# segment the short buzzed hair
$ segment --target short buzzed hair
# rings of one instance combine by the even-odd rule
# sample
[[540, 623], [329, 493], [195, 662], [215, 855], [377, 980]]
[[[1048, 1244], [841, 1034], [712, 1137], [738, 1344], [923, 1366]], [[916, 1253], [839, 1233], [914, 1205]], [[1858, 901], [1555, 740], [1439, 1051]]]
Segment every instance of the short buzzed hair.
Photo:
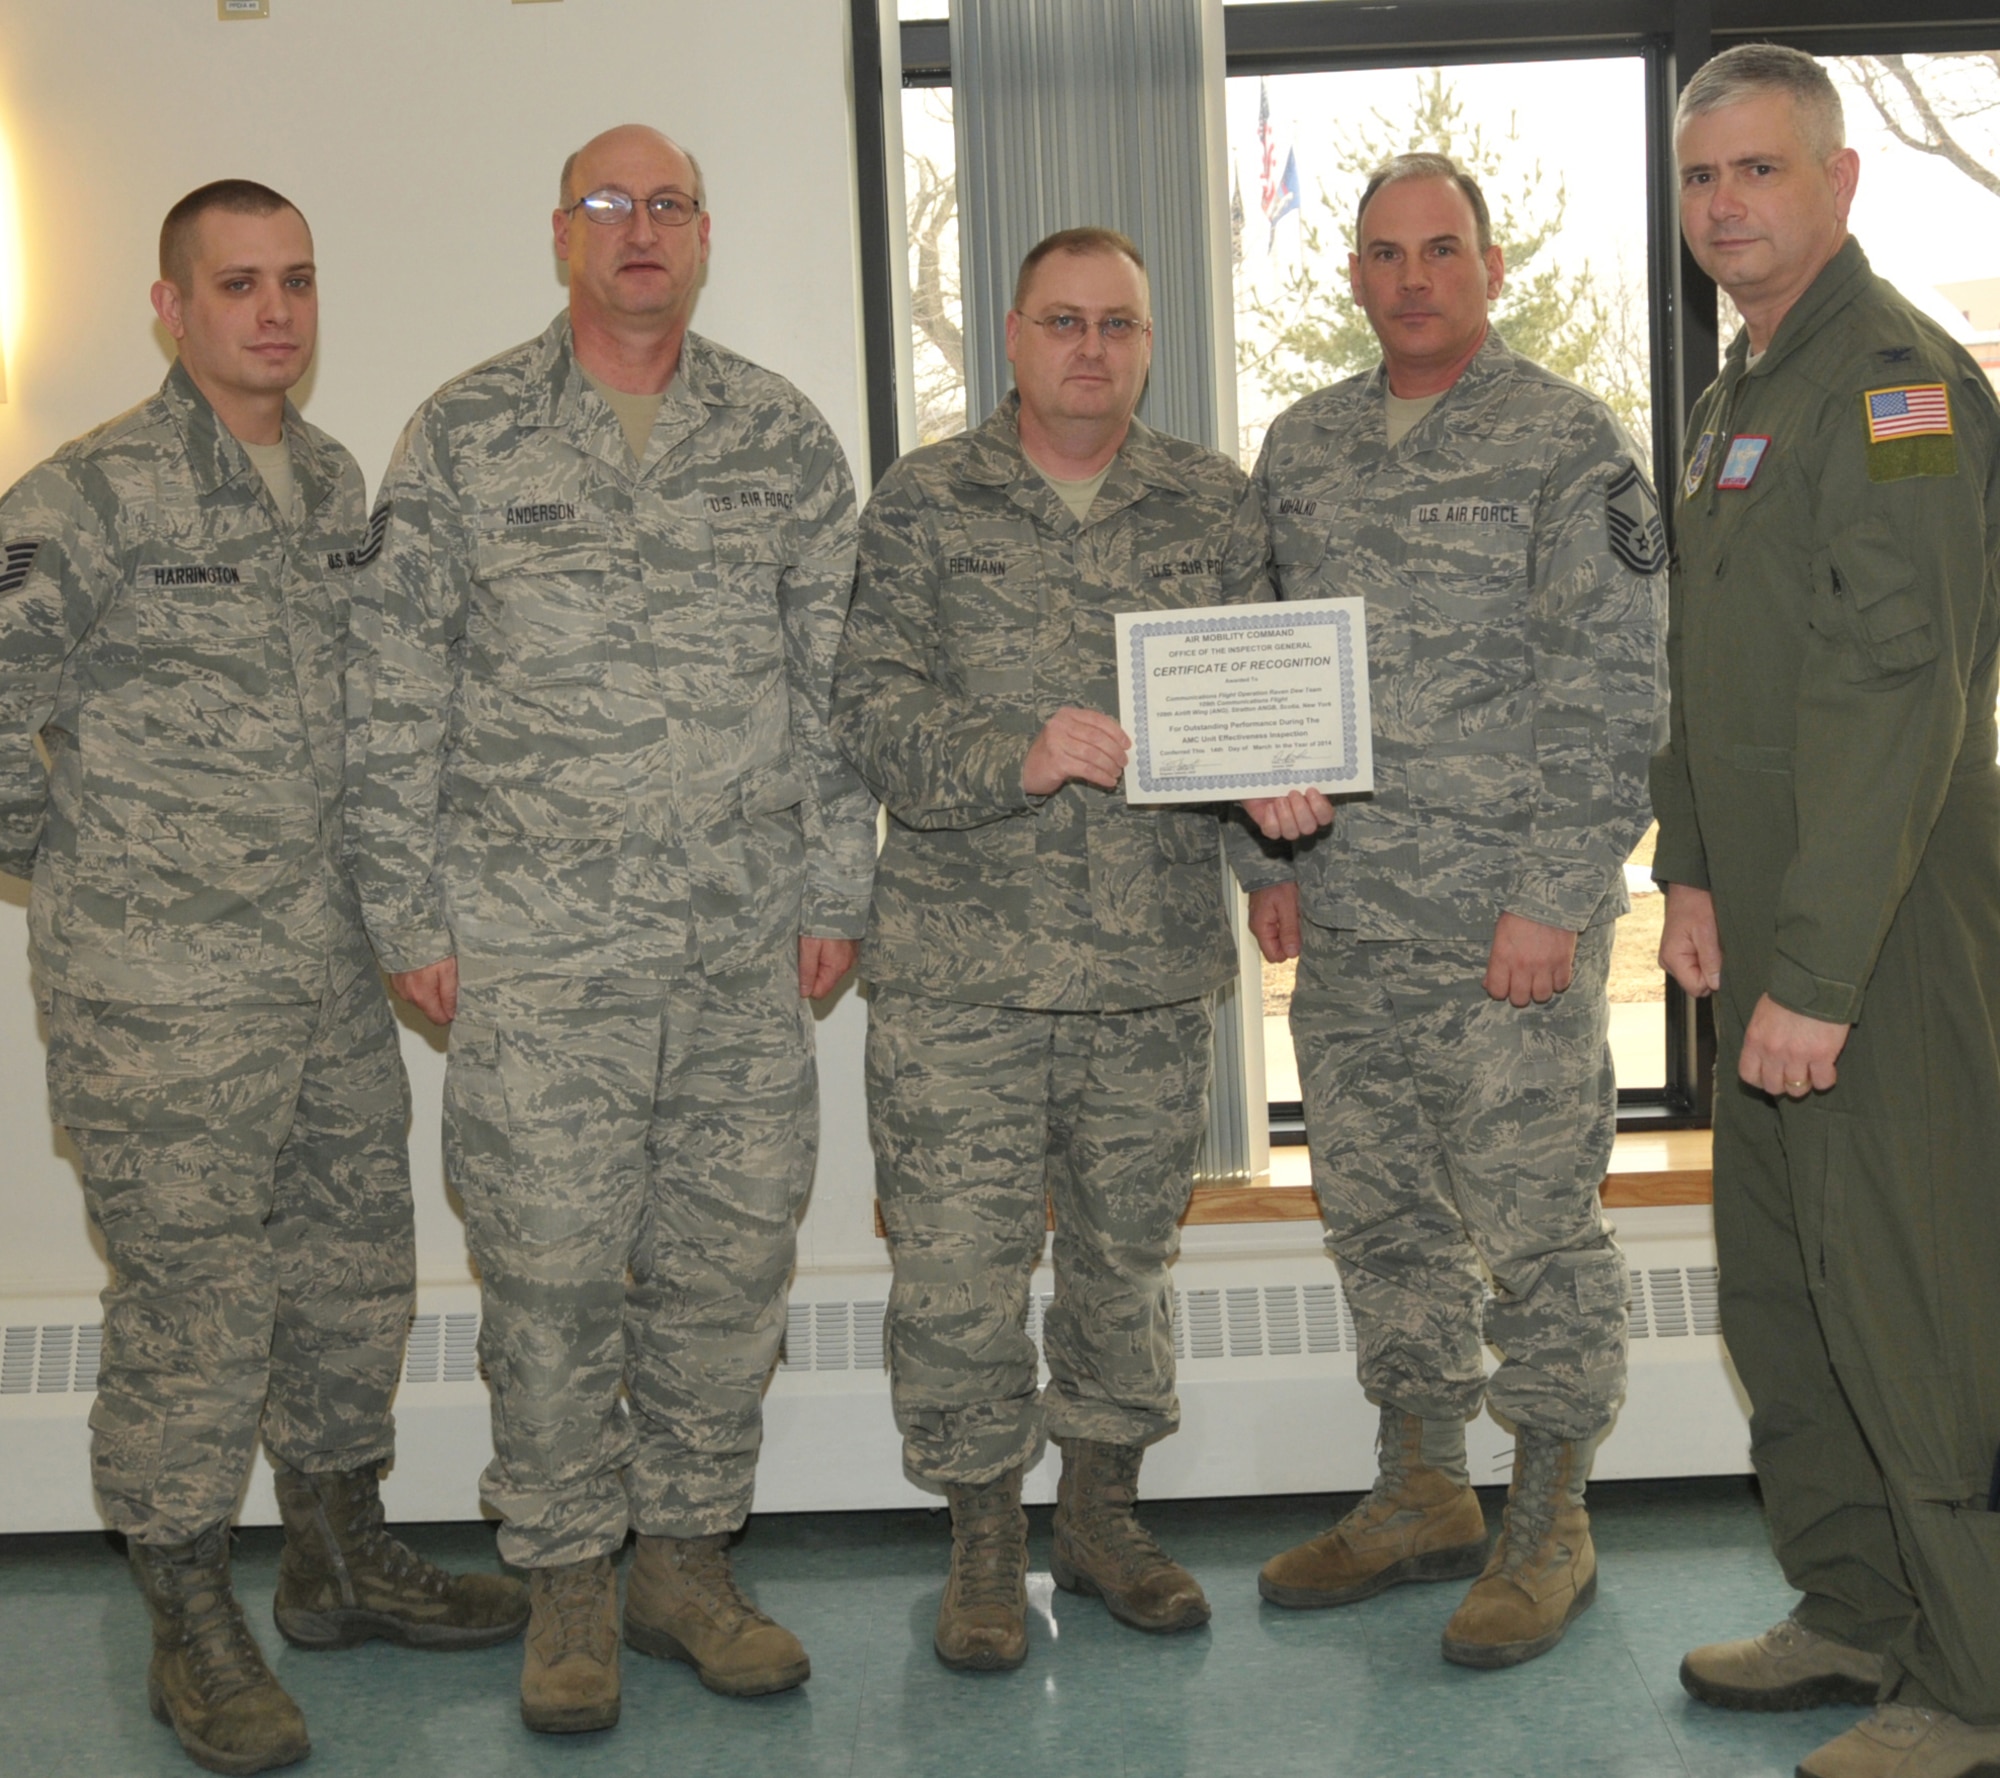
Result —
[[1123, 256], [1137, 269], [1150, 294], [1149, 274], [1137, 245], [1125, 234], [1106, 227], [1079, 227], [1059, 231], [1046, 237], [1029, 250], [1020, 265], [1012, 301], [1013, 310], [1019, 312], [1036, 270], [1043, 261], [1058, 252], [1073, 256], [1112, 254]]
[[1378, 167], [1370, 176], [1356, 208], [1356, 249], [1360, 249], [1366, 209], [1377, 194], [1388, 185], [1416, 179], [1441, 179], [1451, 181], [1467, 199], [1475, 221], [1477, 249], [1483, 254], [1493, 246], [1489, 208], [1477, 181], [1449, 157], [1439, 153], [1415, 152], [1398, 155]]
[[[571, 183], [575, 166], [583, 150], [579, 149], [566, 156], [559, 178], [559, 207], [568, 210], [578, 201], [571, 193]], [[688, 161], [694, 180], [693, 195], [701, 208], [706, 209], [705, 179], [697, 157], [689, 150], [671, 137], [666, 137], [672, 146]]]
[[1844, 112], [1839, 93], [1819, 60], [1800, 50], [1768, 43], [1745, 43], [1725, 51], [1700, 66], [1680, 95], [1675, 118], [1676, 138], [1689, 120], [1762, 93], [1783, 92], [1791, 98], [1802, 144], [1816, 161], [1824, 163], [1845, 146]]
[[262, 217], [288, 208], [303, 218], [296, 205], [268, 186], [247, 179], [233, 178], [212, 181], [188, 193], [172, 206], [162, 224], [159, 246], [159, 274], [161, 279], [183, 289], [191, 278], [195, 232], [202, 217], [213, 211]]

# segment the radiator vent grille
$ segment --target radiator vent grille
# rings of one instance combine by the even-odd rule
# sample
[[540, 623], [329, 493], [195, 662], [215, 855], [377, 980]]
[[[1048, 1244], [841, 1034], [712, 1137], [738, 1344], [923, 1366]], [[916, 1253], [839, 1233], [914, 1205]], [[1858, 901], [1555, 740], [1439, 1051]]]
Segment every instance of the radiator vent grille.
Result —
[[95, 1392], [103, 1337], [101, 1323], [84, 1324], [9, 1325], [0, 1336], [0, 1395]]
[[1657, 1268], [1629, 1273], [1631, 1338], [1677, 1338], [1692, 1335], [1719, 1335], [1718, 1268], [1710, 1267]]
[[445, 1313], [420, 1314], [413, 1317], [406, 1350], [404, 1381], [414, 1384], [460, 1383], [478, 1380], [485, 1374], [476, 1354], [481, 1315], [476, 1310]]
[[786, 1330], [779, 1369], [786, 1372], [837, 1371], [881, 1371], [885, 1364], [883, 1325], [887, 1302], [879, 1299], [855, 1302], [792, 1303], [788, 1310]]
[[[1357, 1342], [1351, 1312], [1338, 1279], [1323, 1282], [1177, 1290], [1172, 1294], [1175, 1357], [1187, 1361], [1355, 1353]], [[785, 1372], [879, 1372], [885, 1367], [884, 1299], [791, 1303], [779, 1366]], [[13, 1324], [0, 1329], [0, 1396], [95, 1392], [101, 1352], [102, 1324]], [[1631, 1337], [1634, 1341], [1716, 1336], [1720, 1330], [1716, 1267], [1632, 1269], [1628, 1274]], [[402, 1379], [411, 1385], [467, 1383], [483, 1377], [477, 1349], [481, 1315], [475, 1310], [419, 1314], [412, 1319]], [[1039, 1349], [1051, 1296], [1037, 1291], [1028, 1302], [1027, 1333]]]

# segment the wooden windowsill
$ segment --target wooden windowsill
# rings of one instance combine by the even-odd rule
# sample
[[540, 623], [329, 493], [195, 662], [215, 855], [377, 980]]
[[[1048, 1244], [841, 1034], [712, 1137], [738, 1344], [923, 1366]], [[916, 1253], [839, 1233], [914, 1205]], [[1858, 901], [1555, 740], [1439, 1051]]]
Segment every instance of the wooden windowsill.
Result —
[[[1712, 1202], [1711, 1133], [1706, 1130], [1622, 1134], [1615, 1138], [1611, 1167], [1602, 1189], [1603, 1203], [1611, 1208], [1704, 1204]], [[1309, 1166], [1304, 1148], [1274, 1149], [1270, 1179], [1242, 1185], [1197, 1185], [1183, 1225], [1196, 1225], [1317, 1220], [1317, 1208], [1309, 1181]]]
[[[1698, 1205], [1712, 1203], [1711, 1132], [1704, 1130], [1620, 1134], [1615, 1140], [1610, 1171], [1602, 1188], [1603, 1203], [1610, 1208]], [[1316, 1221], [1319, 1215], [1310, 1184], [1306, 1151], [1300, 1147], [1273, 1151], [1271, 1176], [1250, 1183], [1196, 1185], [1183, 1226]], [[879, 1205], [875, 1212], [876, 1233], [884, 1234]]]

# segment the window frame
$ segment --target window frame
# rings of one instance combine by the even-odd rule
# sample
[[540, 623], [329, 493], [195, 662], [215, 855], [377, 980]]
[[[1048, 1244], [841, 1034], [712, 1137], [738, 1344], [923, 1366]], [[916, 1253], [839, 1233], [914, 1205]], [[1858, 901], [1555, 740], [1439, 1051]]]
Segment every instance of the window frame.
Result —
[[[1646, 61], [1649, 330], [1652, 344], [1655, 485], [1671, 488], [1679, 471], [1688, 414], [1720, 366], [1716, 291], [1680, 243], [1671, 169], [1673, 108], [1686, 77], [1719, 50], [1748, 39], [1783, 43], [1819, 56], [1946, 53], [2000, 47], [2000, 11], [1988, 0], [1928, 0], [1928, 19], [1914, 24], [1886, 14], [1891, 0], [1402, 0], [1387, 6], [1355, 0], [1262, 0], [1223, 6], [1226, 73], [1236, 75], [1638, 55]], [[871, 470], [877, 479], [898, 456], [893, 291], [900, 268], [891, 249], [881, 67], [881, 14], [876, 0], [850, 0], [854, 49], [856, 154], [860, 193], [864, 343]], [[1666, 1086], [1619, 1090], [1620, 1130], [1703, 1128], [1712, 1122], [1716, 1046], [1711, 1003], [1693, 1001], [1669, 979], [1664, 1006]], [[903, 87], [951, 85], [950, 28], [944, 20], [900, 24]], [[1303, 1109], [1295, 1102], [1268, 1103], [1273, 1145], [1303, 1143]], [[1672, 535], [1672, 502], [1662, 503]]]

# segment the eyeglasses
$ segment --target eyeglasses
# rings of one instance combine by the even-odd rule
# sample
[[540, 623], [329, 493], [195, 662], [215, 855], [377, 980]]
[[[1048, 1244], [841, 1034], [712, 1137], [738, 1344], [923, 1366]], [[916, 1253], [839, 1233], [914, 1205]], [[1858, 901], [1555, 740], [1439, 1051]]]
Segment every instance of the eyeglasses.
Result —
[[568, 207], [565, 213], [574, 214], [579, 208], [590, 222], [605, 227], [621, 226], [630, 220], [641, 203], [655, 222], [664, 227], [685, 227], [701, 209], [701, 201], [672, 187], [652, 194], [642, 200], [616, 188], [604, 188], [587, 194]]
[[1023, 320], [1044, 330], [1048, 337], [1059, 343], [1075, 345], [1084, 342], [1094, 330], [1106, 348], [1111, 349], [1132, 345], [1152, 332], [1152, 324], [1130, 316], [1112, 315], [1093, 321], [1078, 313], [1059, 313], [1042, 317], [1021, 316]]

